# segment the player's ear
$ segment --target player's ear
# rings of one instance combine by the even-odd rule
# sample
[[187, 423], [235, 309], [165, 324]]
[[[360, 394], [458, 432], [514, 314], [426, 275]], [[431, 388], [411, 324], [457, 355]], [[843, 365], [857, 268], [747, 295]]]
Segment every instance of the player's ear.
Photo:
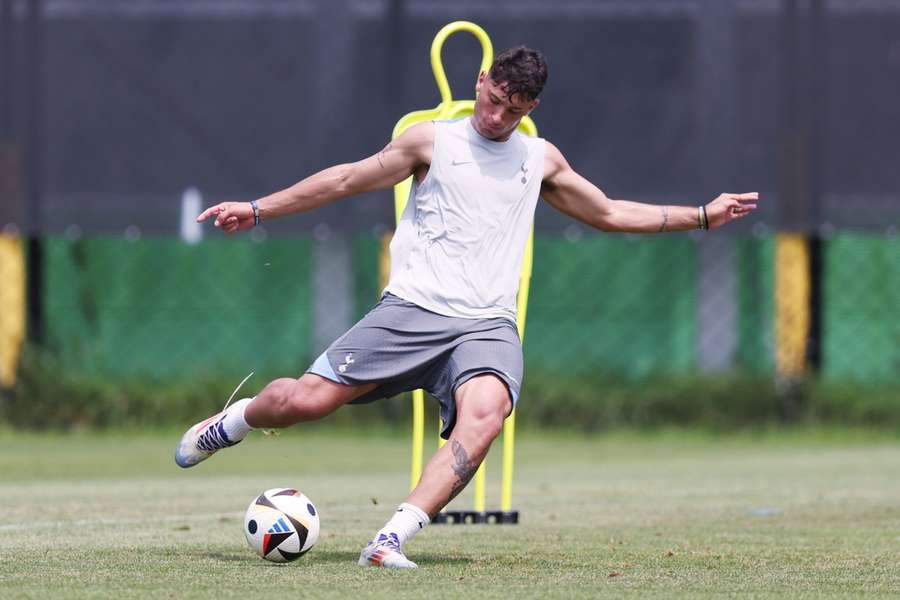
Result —
[[476, 90], [476, 95], [480, 92], [483, 85], [484, 80], [486, 76], [486, 71], [480, 71], [479, 75], [476, 81], [475, 92]]
[[540, 99], [539, 98], [535, 98], [532, 102], [532, 104], [528, 111], [529, 115], [534, 109], [536, 109], [540, 103]]

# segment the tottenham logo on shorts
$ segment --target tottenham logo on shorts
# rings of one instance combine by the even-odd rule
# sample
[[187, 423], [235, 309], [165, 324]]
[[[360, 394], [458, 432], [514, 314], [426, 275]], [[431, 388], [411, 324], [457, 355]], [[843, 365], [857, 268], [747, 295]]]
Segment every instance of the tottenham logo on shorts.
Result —
[[345, 355], [344, 363], [338, 367], [339, 372], [344, 373], [351, 364], [355, 362], [353, 358], [353, 353], [349, 353]]

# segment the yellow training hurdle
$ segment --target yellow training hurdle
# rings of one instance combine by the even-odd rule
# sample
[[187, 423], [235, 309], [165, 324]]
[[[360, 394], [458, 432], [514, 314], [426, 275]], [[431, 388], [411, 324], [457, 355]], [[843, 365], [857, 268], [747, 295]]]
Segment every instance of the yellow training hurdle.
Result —
[[[493, 62], [493, 48], [487, 33], [478, 25], [465, 21], [456, 21], [445, 26], [436, 34], [431, 47], [431, 65], [440, 94], [441, 101], [435, 108], [411, 112], [402, 117], [394, 127], [392, 139], [396, 138], [412, 125], [429, 120], [452, 119], [471, 115], [474, 111], [474, 100], [454, 100], [450, 88], [441, 59], [442, 48], [447, 38], [458, 32], [468, 32], [475, 36], [482, 46], [481, 72], [488, 72]], [[473, 511], [453, 511], [442, 513], [434, 522], [475, 522], [518, 523], [518, 512], [512, 510], [512, 482], [514, 457], [515, 415], [514, 411], [505, 421], [503, 430], [502, 483], [500, 511], [486, 511], [485, 506], [486, 459], [475, 474], [475, 497]], [[424, 392], [420, 389], [413, 392], [413, 421], [411, 479], [411, 489], [416, 486], [422, 474], [424, 446]], [[517, 326], [520, 339], [524, 339], [525, 323], [533, 254], [533, 229], [527, 242], [523, 259], [517, 302]], [[412, 176], [394, 186], [395, 218], [399, 222], [410, 193]], [[527, 116], [522, 119], [518, 129], [529, 136], [537, 136], [536, 124]], [[440, 446], [445, 440], [439, 439]]]

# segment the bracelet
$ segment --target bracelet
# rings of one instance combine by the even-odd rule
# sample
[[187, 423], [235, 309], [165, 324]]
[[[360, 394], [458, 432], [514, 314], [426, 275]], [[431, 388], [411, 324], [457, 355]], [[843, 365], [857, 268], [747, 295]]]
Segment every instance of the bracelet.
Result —
[[260, 223], [260, 212], [257, 200], [251, 200], [250, 203], [253, 210], [254, 218], [254, 227]]
[[709, 230], [709, 223], [705, 207], [706, 206], [702, 205], [698, 207], [698, 215], [699, 229], [704, 230]]

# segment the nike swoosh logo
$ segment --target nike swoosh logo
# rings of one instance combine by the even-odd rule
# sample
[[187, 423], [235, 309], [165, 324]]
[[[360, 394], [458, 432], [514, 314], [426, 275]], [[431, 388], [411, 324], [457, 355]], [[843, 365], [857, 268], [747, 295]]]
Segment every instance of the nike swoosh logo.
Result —
[[452, 162], [452, 166], [457, 166], [466, 164], [470, 164], [474, 161], [457, 161], [455, 158]]

